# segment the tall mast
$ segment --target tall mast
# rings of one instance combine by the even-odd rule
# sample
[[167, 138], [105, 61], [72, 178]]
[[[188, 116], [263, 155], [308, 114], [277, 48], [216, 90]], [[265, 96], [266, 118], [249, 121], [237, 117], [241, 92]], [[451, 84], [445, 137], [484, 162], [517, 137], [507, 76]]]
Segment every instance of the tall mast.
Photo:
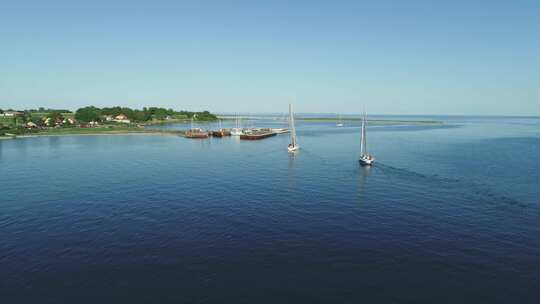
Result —
[[292, 145], [295, 146], [297, 145], [296, 133], [294, 121], [294, 116], [292, 106], [292, 104], [289, 104], [289, 122], [291, 130], [291, 137]]
[[362, 117], [361, 132], [361, 157], [365, 156], [364, 155], [364, 136], [365, 124], [364, 117]]
[[362, 122], [362, 129], [361, 148], [361, 152], [362, 156], [368, 155], [367, 154], [367, 147], [366, 128], [367, 121], [366, 120], [366, 115], [364, 111]]

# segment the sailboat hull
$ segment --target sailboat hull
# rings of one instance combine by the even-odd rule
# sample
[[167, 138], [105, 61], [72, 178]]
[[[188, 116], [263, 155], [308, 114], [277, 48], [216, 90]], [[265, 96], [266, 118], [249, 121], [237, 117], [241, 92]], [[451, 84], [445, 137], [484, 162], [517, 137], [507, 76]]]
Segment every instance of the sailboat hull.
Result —
[[249, 134], [244, 134], [240, 135], [240, 139], [243, 140], [258, 140], [266, 138], [273, 136], [276, 136], [276, 133], [271, 132], [267, 131], [262, 131], [258, 132], [254, 132]]
[[374, 163], [375, 159], [374, 158], [370, 158], [362, 157], [359, 159], [359, 163], [363, 166], [370, 166]]
[[290, 153], [298, 151], [300, 148], [299, 146], [296, 146], [292, 147], [288, 147], [288, 152], [290, 152]]
[[234, 136], [239, 136], [243, 134], [242, 130], [239, 128], [235, 128], [231, 129], [231, 135]]

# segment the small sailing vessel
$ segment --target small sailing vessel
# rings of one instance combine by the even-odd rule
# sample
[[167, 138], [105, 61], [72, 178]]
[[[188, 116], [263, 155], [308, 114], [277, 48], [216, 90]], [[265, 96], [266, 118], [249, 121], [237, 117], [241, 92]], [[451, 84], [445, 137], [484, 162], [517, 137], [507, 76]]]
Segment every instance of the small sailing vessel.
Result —
[[236, 117], [236, 123], [235, 128], [232, 128], [230, 132], [232, 136], [241, 136], [243, 133], [242, 128], [241, 130], [240, 125], [238, 115]]
[[375, 159], [372, 155], [368, 154], [367, 148], [366, 135], [366, 127], [367, 121], [365, 112], [362, 119], [361, 136], [361, 152], [359, 161], [362, 166], [370, 166], [375, 160]]
[[345, 125], [342, 123], [341, 116], [342, 115], [338, 115], [338, 121], [336, 125], [338, 127], [342, 127]]
[[292, 107], [292, 104], [289, 104], [289, 126], [291, 137], [291, 142], [288, 146], [288, 151], [290, 152], [294, 152], [299, 151], [300, 147], [297, 142], [297, 139], [295, 126], [294, 119], [294, 115]]

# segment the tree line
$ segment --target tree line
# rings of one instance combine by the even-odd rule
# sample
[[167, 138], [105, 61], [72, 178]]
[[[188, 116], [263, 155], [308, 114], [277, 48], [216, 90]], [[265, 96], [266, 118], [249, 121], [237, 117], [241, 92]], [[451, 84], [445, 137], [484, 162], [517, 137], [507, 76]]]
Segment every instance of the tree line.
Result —
[[155, 107], [145, 107], [142, 109], [134, 109], [127, 107], [110, 107], [100, 108], [93, 106], [89, 106], [78, 109], [75, 113], [75, 119], [82, 122], [101, 121], [105, 120], [105, 116], [110, 116], [115, 117], [121, 114], [125, 115], [130, 120], [134, 122], [144, 122], [154, 120], [164, 120], [168, 118], [175, 119], [190, 119], [192, 118], [198, 120], [216, 120], [217, 116], [207, 111], [198, 112], [182, 111], [177, 111], [170, 109]]
[[[41, 107], [37, 109], [27, 109], [17, 112], [28, 113], [49, 113], [53, 112], [68, 113], [72, 113], [70, 110], [66, 109], [54, 109]], [[6, 112], [12, 112], [17, 110], [9, 109], [5, 109], [5, 110], [0, 108], [0, 114], [2, 114]]]

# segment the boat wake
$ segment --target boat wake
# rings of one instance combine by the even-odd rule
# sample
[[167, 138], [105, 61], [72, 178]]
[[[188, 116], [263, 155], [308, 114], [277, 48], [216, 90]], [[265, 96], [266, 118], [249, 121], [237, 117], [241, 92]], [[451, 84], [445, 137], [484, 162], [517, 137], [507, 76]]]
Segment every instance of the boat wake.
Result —
[[523, 208], [528, 206], [528, 204], [507, 196], [503, 194], [499, 194], [492, 190], [490, 186], [486, 184], [482, 184], [468, 180], [442, 176], [440, 175], [430, 175], [421, 173], [407, 169], [396, 167], [379, 162], [373, 169], [374, 173], [378, 171], [385, 175], [388, 181], [393, 182], [397, 177], [401, 177], [407, 180], [417, 180], [423, 183], [434, 184], [434, 190], [448, 187], [459, 188], [464, 195], [474, 201], [481, 201], [490, 204], [500, 203], [504, 205], [518, 206]]

